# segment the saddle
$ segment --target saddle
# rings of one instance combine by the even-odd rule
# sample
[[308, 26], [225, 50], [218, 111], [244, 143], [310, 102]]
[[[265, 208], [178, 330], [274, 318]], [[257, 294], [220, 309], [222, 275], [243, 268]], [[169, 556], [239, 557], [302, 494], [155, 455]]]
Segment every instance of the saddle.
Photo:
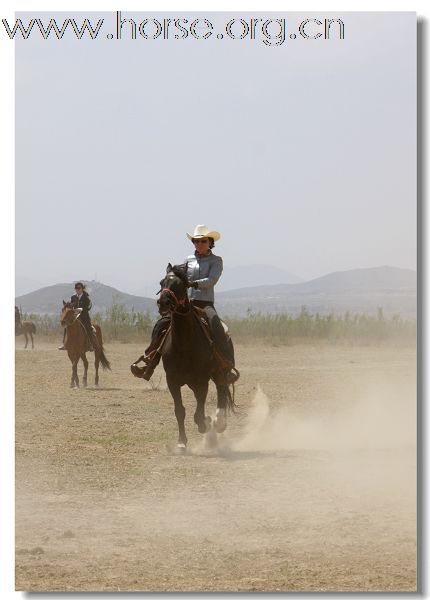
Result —
[[[91, 324], [91, 341], [93, 346], [91, 349], [90, 343], [89, 336], [83, 324], [79, 319], [80, 312], [77, 316], [77, 319], [84, 333], [85, 339], [85, 352], [91, 352], [96, 348], [98, 343], [96, 335], [96, 330], [93, 324]], [[67, 350], [68, 346], [68, 337], [67, 335], [64, 344], [64, 346]]]
[[[237, 375], [233, 380], [237, 380], [239, 373], [227, 359], [219, 353], [215, 345], [206, 312], [202, 309], [196, 306], [192, 306], [193, 313], [212, 349], [213, 355], [213, 364], [212, 377], [216, 382], [225, 383], [230, 383], [227, 381], [223, 381], [223, 374], [232, 369]], [[149, 346], [145, 354], [133, 363], [131, 370], [136, 377], [141, 377], [145, 368], [138, 367], [136, 363], [143, 362], [147, 365], [156, 365], [160, 359], [163, 347], [171, 328], [170, 322], [166, 328], [161, 331], [159, 336], [154, 343]], [[226, 337], [230, 339], [230, 334], [226, 323], [221, 320]]]
[[[206, 312], [202, 309], [193, 305], [192, 309], [202, 325], [203, 325], [205, 333], [206, 333], [209, 340], [213, 343], [212, 335], [209, 323]], [[230, 332], [227, 324], [221, 319], [220, 320], [226, 336], [229, 340], [231, 337]]]

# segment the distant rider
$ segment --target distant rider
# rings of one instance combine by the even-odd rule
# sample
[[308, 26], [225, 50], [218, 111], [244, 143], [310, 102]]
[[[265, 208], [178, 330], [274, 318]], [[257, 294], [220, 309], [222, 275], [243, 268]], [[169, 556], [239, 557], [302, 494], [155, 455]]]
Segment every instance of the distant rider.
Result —
[[[91, 310], [92, 304], [89, 295], [85, 289], [85, 285], [81, 282], [77, 282], [75, 285], [75, 293], [71, 297], [71, 303], [74, 309], [81, 308], [82, 310], [79, 317], [80, 321], [83, 325], [87, 334], [90, 351], [94, 351], [93, 333], [89, 311]], [[63, 340], [63, 345], [59, 347], [59, 350], [66, 350], [66, 335], [67, 329], [64, 329]]]

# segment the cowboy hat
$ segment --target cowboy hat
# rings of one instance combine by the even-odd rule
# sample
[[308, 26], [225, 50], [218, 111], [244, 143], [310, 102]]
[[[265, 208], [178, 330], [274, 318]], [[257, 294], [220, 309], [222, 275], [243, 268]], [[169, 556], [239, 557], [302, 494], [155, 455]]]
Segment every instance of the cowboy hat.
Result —
[[219, 240], [221, 236], [219, 232], [215, 231], [210, 231], [205, 224], [200, 224], [195, 227], [194, 234], [192, 235], [188, 233], [187, 234], [188, 239], [193, 240], [193, 239], [206, 237], [211, 238], [215, 241]]

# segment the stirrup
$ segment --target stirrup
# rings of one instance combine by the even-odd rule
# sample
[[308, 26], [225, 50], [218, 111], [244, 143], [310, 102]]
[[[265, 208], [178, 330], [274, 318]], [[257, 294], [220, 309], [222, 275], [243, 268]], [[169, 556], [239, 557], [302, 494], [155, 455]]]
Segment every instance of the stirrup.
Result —
[[237, 382], [240, 376], [240, 374], [238, 370], [234, 367], [232, 367], [232, 368], [225, 372], [225, 379], [227, 384], [229, 385], [233, 384]]

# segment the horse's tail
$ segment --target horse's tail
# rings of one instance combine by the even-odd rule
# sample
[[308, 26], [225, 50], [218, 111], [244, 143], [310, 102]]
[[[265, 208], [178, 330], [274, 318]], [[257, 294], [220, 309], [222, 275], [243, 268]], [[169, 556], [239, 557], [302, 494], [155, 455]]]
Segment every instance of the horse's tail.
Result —
[[98, 347], [94, 349], [96, 353], [97, 351], [97, 356], [104, 370], [111, 370], [110, 363], [106, 356], [104, 352], [103, 343], [102, 333], [101, 329], [99, 325], [94, 325], [96, 331], [96, 335], [98, 343]]
[[36, 327], [34, 323], [32, 322], [30, 322], [30, 328], [32, 333], [35, 334], [36, 334]]
[[98, 356], [103, 369], [106, 370], [111, 370], [110, 362], [109, 361], [104, 353], [104, 351], [103, 347], [101, 347], [98, 352]]
[[228, 412], [236, 413], [236, 409], [240, 407], [236, 404], [235, 399], [235, 387], [234, 383], [232, 384], [227, 386], [227, 394], [226, 392], [227, 400], [227, 408]]

